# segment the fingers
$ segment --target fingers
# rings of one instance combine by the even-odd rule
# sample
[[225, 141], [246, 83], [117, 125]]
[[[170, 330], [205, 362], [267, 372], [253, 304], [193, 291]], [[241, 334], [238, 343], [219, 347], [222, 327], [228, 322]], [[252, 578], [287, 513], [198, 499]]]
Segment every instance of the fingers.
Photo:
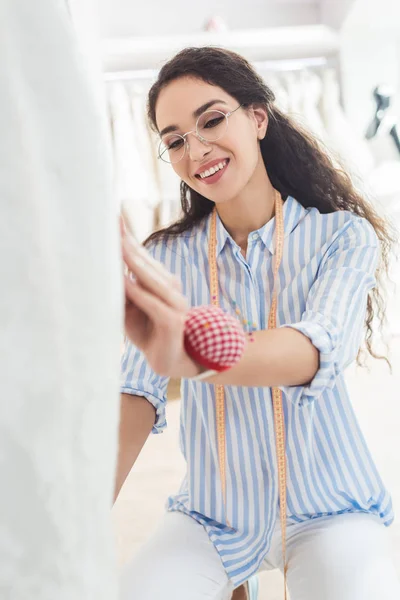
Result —
[[176, 285], [176, 278], [169, 273], [161, 264], [150, 256], [147, 251], [134, 243], [130, 239], [126, 238], [123, 242], [123, 258], [129, 270], [139, 282], [142, 287], [156, 296], [169, 306], [177, 310], [186, 310], [188, 305], [186, 300], [180, 291], [180, 285]]
[[128, 249], [128, 254], [137, 254], [147, 261], [162, 275], [166, 277], [174, 288], [181, 290], [181, 282], [173, 275], [166, 270], [159, 261], [155, 260], [143, 246], [136, 241], [135, 237], [126, 212], [122, 206], [119, 220], [121, 236], [123, 248]]
[[119, 218], [119, 222], [121, 238], [122, 240], [125, 236], [127, 232], [126, 226], [123, 218], [121, 214]]
[[124, 205], [121, 206], [120, 215], [120, 219], [121, 237], [125, 237], [123, 236], [129, 234], [133, 236], [134, 236], [133, 231], [134, 231], [132, 227], [128, 213], [129, 212], [125, 209]]
[[124, 250], [128, 252], [128, 254], [124, 254], [124, 258], [126, 258], [128, 267], [129, 267], [129, 255], [140, 257], [147, 264], [149, 268], [153, 269], [159, 273], [161, 277], [167, 281], [176, 288], [180, 283], [175, 276], [170, 273], [162, 264], [151, 256], [148, 251], [133, 238], [127, 234], [124, 241]]
[[176, 326], [177, 322], [181, 320], [182, 327], [187, 313], [168, 304], [148, 290], [144, 289], [138, 281], [133, 281], [129, 276], [125, 276], [125, 293], [128, 300], [145, 314], [156, 325], [168, 328]]

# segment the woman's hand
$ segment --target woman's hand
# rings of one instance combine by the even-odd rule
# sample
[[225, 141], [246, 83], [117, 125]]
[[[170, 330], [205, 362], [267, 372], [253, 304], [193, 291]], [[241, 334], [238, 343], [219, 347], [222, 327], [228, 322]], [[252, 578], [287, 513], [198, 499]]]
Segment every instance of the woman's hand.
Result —
[[177, 378], [183, 377], [189, 378], [198, 374], [200, 370], [199, 366], [190, 359], [184, 348], [184, 330], [185, 320], [188, 310], [188, 304], [181, 291], [181, 282], [171, 274], [142, 247], [133, 238], [121, 224], [123, 259], [129, 272], [124, 276], [125, 292], [125, 330], [128, 337], [145, 355], [149, 364], [154, 371], [161, 375]]

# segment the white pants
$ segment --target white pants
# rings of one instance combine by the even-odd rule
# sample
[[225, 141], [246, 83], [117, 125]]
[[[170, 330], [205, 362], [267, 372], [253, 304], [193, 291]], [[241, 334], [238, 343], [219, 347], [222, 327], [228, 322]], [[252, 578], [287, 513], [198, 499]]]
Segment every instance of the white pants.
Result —
[[[288, 583], [291, 600], [400, 600], [400, 586], [390, 554], [386, 528], [372, 515], [360, 514], [345, 514], [338, 516], [320, 518], [288, 528], [287, 540], [288, 548]], [[121, 600], [228, 600], [232, 593], [232, 587], [218, 554], [202, 526], [186, 515], [179, 513], [167, 513], [159, 529], [133, 560], [124, 567], [121, 590]], [[260, 570], [276, 569], [282, 567], [280, 531], [278, 527], [273, 536], [271, 548]]]

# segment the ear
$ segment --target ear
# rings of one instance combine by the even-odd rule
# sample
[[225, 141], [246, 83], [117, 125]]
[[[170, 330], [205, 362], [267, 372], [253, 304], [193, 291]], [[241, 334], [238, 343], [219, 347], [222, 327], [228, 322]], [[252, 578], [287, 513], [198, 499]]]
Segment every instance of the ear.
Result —
[[253, 116], [256, 126], [258, 139], [261, 140], [265, 137], [268, 125], [268, 116], [266, 108], [261, 106], [253, 106], [251, 110], [252, 110]]

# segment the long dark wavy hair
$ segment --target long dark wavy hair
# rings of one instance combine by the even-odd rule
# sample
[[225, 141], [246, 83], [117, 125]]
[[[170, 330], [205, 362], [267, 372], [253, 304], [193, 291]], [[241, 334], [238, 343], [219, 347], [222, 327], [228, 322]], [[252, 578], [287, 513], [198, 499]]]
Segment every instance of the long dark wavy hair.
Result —
[[[183, 77], [192, 77], [222, 88], [240, 104], [249, 107], [253, 105], [265, 107], [269, 118], [267, 133], [264, 139], [260, 141], [261, 152], [268, 176], [274, 188], [279, 191], [284, 199], [290, 195], [306, 208], [315, 207], [322, 213], [330, 213], [340, 210], [347, 210], [368, 220], [373, 227], [381, 244], [381, 259], [376, 273], [377, 285], [368, 295], [365, 328], [365, 350], [375, 358], [386, 358], [375, 352], [372, 345], [373, 327], [377, 318], [380, 330], [385, 318], [385, 305], [383, 291], [383, 279], [388, 271], [391, 249], [396, 240], [395, 230], [355, 188], [349, 175], [335, 163], [322, 144], [298, 123], [281, 112], [274, 104], [275, 95], [246, 59], [229, 50], [212, 47], [185, 48], [162, 67], [156, 81], [150, 89], [148, 100], [148, 117], [153, 130], [158, 131], [156, 120], [156, 105], [161, 91], [171, 82]], [[145, 245], [157, 240], [179, 235], [193, 228], [212, 212], [214, 203], [189, 187], [185, 182], [181, 181], [180, 189], [182, 217], [170, 226], [155, 232], [146, 240]], [[357, 359], [361, 364], [361, 351]]]

